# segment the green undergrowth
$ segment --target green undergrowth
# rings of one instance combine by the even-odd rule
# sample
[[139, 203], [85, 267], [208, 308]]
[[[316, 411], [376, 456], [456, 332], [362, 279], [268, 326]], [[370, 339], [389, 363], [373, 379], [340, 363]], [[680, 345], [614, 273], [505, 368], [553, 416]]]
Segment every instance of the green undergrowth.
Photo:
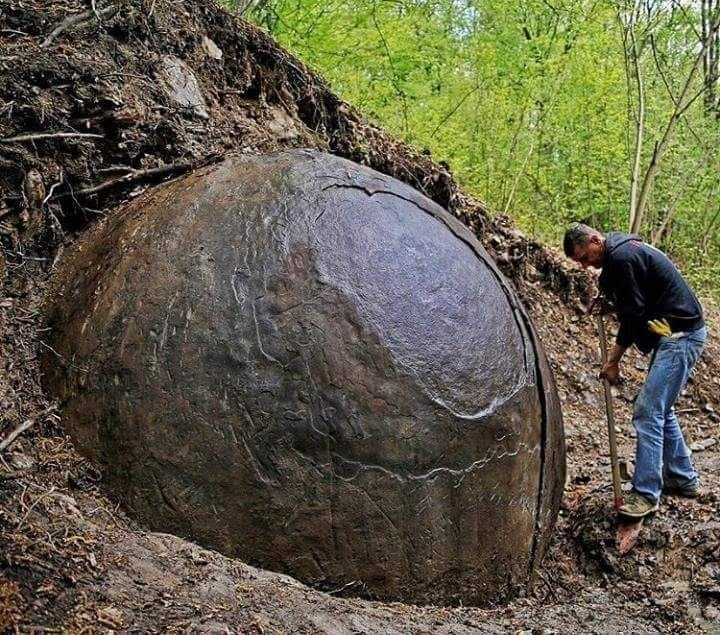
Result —
[[[559, 245], [566, 225], [581, 219], [605, 231], [627, 229], [637, 110], [637, 78], [633, 67], [626, 74], [622, 19], [617, 3], [576, 0], [567, 4], [532, 0], [262, 0], [251, 3], [243, 16], [259, 25], [323, 77], [337, 93], [366, 116], [406, 142], [449, 164], [459, 184], [486, 204], [491, 213], [505, 213], [513, 217], [523, 232], [548, 244]], [[671, 255], [700, 292], [720, 299], [720, 181], [717, 176], [720, 165], [720, 120], [700, 96], [687, 108], [671, 138], [649, 198], [641, 233]], [[635, 37], [642, 48], [639, 65], [645, 100], [642, 174], [666, 127], [697, 54], [701, 17], [697, 9], [677, 3], [655, 3], [654, 13], [635, 16]], [[690, 91], [702, 91], [702, 73], [695, 74]], [[236, 11], [246, 3], [226, 0], [225, 4]], [[664, 232], [659, 231], [668, 215], [671, 219]]]

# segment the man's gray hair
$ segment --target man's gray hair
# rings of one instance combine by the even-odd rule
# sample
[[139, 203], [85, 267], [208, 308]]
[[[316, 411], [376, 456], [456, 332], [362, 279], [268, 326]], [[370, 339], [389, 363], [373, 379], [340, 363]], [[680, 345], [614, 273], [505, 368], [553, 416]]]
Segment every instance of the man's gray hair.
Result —
[[565, 255], [569, 257], [573, 256], [576, 246], [582, 246], [586, 245], [592, 236], [602, 236], [601, 232], [589, 226], [582, 223], [575, 223], [565, 233], [563, 244]]

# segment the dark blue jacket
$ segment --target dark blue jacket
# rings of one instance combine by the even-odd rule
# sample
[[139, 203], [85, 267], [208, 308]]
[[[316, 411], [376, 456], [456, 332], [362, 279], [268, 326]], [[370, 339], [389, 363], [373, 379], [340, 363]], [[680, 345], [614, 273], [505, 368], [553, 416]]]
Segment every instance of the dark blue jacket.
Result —
[[645, 353], [650, 351], [659, 343], [659, 337], [650, 332], [647, 325], [648, 320], [666, 318], [673, 332], [695, 330], [704, 326], [703, 312], [700, 303], [675, 266], [661, 251], [643, 242], [639, 235], [611, 232], [606, 235], [604, 263], [599, 280], [600, 288], [615, 306], [620, 324], [616, 342], [624, 348], [634, 344]]

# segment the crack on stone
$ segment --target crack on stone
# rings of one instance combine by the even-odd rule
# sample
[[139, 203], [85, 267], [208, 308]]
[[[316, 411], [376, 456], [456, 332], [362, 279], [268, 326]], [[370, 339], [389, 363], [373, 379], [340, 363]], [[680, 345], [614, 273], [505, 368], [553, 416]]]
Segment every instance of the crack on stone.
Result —
[[[347, 458], [337, 453], [332, 453], [332, 457], [357, 469], [356, 473], [350, 477], [335, 475], [340, 479], [347, 482], [354, 480], [363, 471], [377, 471], [393, 479], [403, 483], [410, 481], [431, 481], [442, 475], [448, 475], [461, 478], [454, 486], [458, 488], [467, 474], [483, 468], [492, 461], [496, 461], [508, 457], [515, 457], [523, 450], [530, 455], [536, 453], [540, 450], [539, 443], [532, 447], [525, 443], [521, 443], [513, 450], [500, 451], [496, 448], [490, 448], [485, 457], [474, 461], [466, 467], [459, 468], [441, 467], [434, 468], [426, 473], [418, 474], [409, 473], [405, 475], [391, 470], [383, 466], [374, 464], [367, 464]], [[321, 464], [321, 467], [327, 468], [327, 464]]]
[[[541, 516], [543, 509], [543, 499], [545, 484], [545, 464], [547, 459], [546, 455], [548, 450], [550, 422], [548, 421], [549, 413], [549, 406], [545, 391], [544, 378], [542, 371], [541, 353], [537, 352], [535, 358], [536, 374], [538, 378], [538, 397], [541, 409], [540, 451], [538, 485], [538, 493], [536, 499], [536, 505], [534, 525], [528, 568], [530, 573], [534, 570], [538, 554], [539, 542], [541, 538]], [[530, 322], [529, 317], [523, 314], [532, 341], [537, 350], [538, 347], [538, 338]]]
[[423, 383], [416, 373], [415, 369], [398, 359], [397, 363], [412, 375], [414, 375], [419, 384], [425, 388], [427, 395], [432, 402], [438, 406], [446, 410], [457, 419], [468, 421], [476, 421], [487, 417], [493, 414], [502, 407], [523, 389], [529, 386], [528, 382], [523, 377], [515, 386], [512, 391], [500, 397], [494, 397], [489, 405], [473, 413], [466, 414], [456, 411], [441, 398], [435, 395], [430, 387]]
[[167, 341], [167, 335], [170, 317], [173, 307], [179, 296], [181, 292], [176, 291], [168, 307], [164, 322], [162, 331], [160, 336], [159, 347], [161, 351], [163, 349]]
[[242, 440], [242, 444], [249, 458], [251, 464], [259, 480], [266, 485], [271, 485], [276, 487], [279, 485], [277, 481], [266, 475], [263, 472], [260, 468], [260, 462], [256, 459], [245, 438], [241, 436]]
[[257, 343], [260, 351], [263, 356], [270, 361], [277, 364], [282, 368], [285, 369], [285, 366], [277, 359], [265, 351], [263, 347], [260, 331], [255, 302], [265, 296], [261, 296], [252, 302], [252, 311], [255, 328]]
[[[362, 495], [374, 508], [378, 510], [382, 517], [387, 520], [398, 540], [402, 544], [405, 532], [402, 532], [395, 522], [390, 516], [372, 496], [368, 491], [361, 487], [351, 484], [350, 487], [355, 491]], [[403, 554], [408, 567], [410, 565], [407, 556], [407, 552]], [[415, 547], [412, 540], [412, 536], [408, 536], [410, 539], [410, 547], [413, 548]]]
[[231, 288], [236, 302], [238, 306], [242, 309], [247, 296], [240, 297], [240, 294], [236, 285], [236, 282], [241, 272], [239, 268], [236, 266], [233, 273], [231, 280]]

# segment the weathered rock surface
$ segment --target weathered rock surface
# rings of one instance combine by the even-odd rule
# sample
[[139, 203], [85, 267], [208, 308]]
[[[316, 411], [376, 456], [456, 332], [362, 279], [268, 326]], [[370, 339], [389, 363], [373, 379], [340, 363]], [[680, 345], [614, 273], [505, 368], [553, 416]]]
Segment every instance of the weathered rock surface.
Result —
[[79, 242], [60, 262], [49, 319], [51, 352], [44, 361], [47, 386], [63, 401], [66, 424], [80, 447], [104, 467], [108, 483], [134, 514], [153, 528], [182, 535], [264, 567], [289, 573], [306, 582], [329, 586], [353, 584], [359, 593], [407, 601], [487, 604], [503, 598], [525, 582], [545, 548], [557, 511], [564, 478], [564, 451], [559, 407], [551, 374], [528, 319], [509, 286], [475, 238], [455, 218], [405, 184], [347, 161], [315, 152], [297, 151], [272, 156], [231, 159], [156, 189], [133, 202]]
[[209, 119], [206, 102], [194, 73], [185, 62], [174, 56], [166, 56], [159, 62], [158, 75], [169, 99], [182, 108], [203, 119]]

